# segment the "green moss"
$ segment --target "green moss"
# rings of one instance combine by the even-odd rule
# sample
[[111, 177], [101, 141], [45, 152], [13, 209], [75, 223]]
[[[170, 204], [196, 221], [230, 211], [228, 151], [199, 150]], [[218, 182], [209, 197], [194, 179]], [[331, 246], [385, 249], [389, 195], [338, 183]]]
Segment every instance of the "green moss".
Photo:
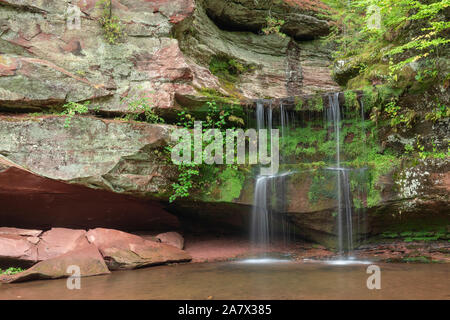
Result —
[[324, 199], [336, 199], [336, 177], [335, 173], [330, 171], [324, 170], [319, 170], [314, 176], [312, 180], [308, 194], [308, 199], [312, 204], [316, 204], [319, 200]]
[[232, 202], [241, 195], [241, 193], [245, 180], [244, 172], [238, 168], [229, 166], [225, 167], [203, 166], [200, 178], [202, 180], [199, 184], [203, 189], [197, 194], [205, 201]]
[[225, 56], [221, 55], [217, 55], [212, 57], [209, 66], [211, 73], [215, 75], [220, 79], [224, 80], [228, 82], [235, 83], [237, 82], [240, 75], [253, 69], [252, 67], [243, 64], [235, 59]]
[[[401, 229], [408, 228], [411, 230], [401, 232], [389, 231], [383, 232], [380, 236], [380, 238], [385, 239], [397, 239], [401, 240], [405, 242], [421, 242], [444, 241], [450, 239], [450, 234], [446, 232], [445, 228], [438, 226], [434, 225], [430, 225], [426, 223], [422, 223], [418, 222], [415, 226], [405, 226], [401, 224], [396, 227]], [[422, 231], [412, 231], [415, 230], [420, 230]]]
[[245, 179], [245, 177], [242, 172], [229, 167], [220, 174], [219, 179], [222, 181], [220, 185], [221, 195], [220, 201], [231, 202], [235, 199], [239, 198]]
[[[401, 162], [397, 155], [386, 150], [382, 153], [379, 145], [376, 124], [369, 120], [361, 121], [358, 109], [345, 115], [343, 122], [340, 136], [341, 154], [341, 164], [346, 167], [357, 169], [367, 168], [367, 170], [353, 170], [349, 177], [352, 190], [354, 194], [354, 205], [357, 208], [377, 206], [382, 199], [381, 194], [382, 190], [379, 184], [380, 178], [394, 170]], [[281, 139], [281, 147], [284, 157], [290, 163], [300, 163], [306, 170], [313, 163], [319, 163], [323, 165], [315, 167], [322, 168], [327, 164], [334, 164], [336, 157], [336, 144], [334, 132], [330, 131], [319, 123], [309, 122], [306, 127], [299, 127], [289, 131], [287, 135]], [[329, 173], [327, 178], [324, 173], [320, 173], [313, 180], [309, 192], [309, 198], [313, 205], [322, 197], [333, 199], [335, 191], [335, 173]]]
[[407, 263], [427, 263], [427, 264], [432, 262], [432, 259], [428, 257], [424, 256], [419, 256], [417, 257], [407, 257], [402, 259], [402, 262]]
[[211, 88], [202, 88], [196, 90], [202, 95], [208, 98], [212, 101], [219, 103], [230, 105], [235, 105], [239, 104], [240, 100], [236, 97], [231, 96], [227, 96], [223, 94], [215, 89]]

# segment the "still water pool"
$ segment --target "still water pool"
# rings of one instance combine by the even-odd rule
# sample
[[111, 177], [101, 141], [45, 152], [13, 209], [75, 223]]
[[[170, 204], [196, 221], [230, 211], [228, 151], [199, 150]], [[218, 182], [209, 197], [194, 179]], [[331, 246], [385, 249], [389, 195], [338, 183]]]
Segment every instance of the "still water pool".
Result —
[[450, 299], [450, 266], [446, 264], [377, 264], [381, 269], [381, 290], [369, 290], [366, 285], [367, 279], [370, 275], [366, 273], [368, 264], [331, 264], [311, 262], [306, 263], [269, 261], [265, 263], [255, 263], [251, 261], [245, 263], [237, 262], [169, 265], [131, 271], [115, 272], [109, 275], [81, 279], [81, 290], [67, 290], [66, 279], [0, 285], [0, 299], [211, 299], [420, 299]]

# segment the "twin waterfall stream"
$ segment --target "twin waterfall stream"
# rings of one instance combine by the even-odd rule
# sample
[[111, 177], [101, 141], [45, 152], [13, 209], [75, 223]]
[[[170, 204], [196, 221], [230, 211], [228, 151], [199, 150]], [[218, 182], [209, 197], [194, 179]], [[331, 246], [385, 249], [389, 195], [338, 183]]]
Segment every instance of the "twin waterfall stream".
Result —
[[[334, 196], [336, 203], [335, 219], [336, 223], [335, 229], [336, 239], [336, 249], [342, 259], [350, 258], [355, 246], [355, 240], [358, 236], [359, 231], [363, 229], [361, 216], [365, 209], [354, 210], [353, 196], [350, 184], [350, 174], [353, 172], [365, 174], [366, 169], [354, 169], [346, 167], [342, 162], [341, 145], [344, 141], [342, 135], [342, 121], [346, 115], [339, 101], [339, 93], [332, 93], [328, 95], [329, 102], [323, 113], [323, 126], [328, 132], [329, 139], [333, 139], [335, 143], [336, 155], [334, 163], [327, 163], [327, 168], [321, 169], [336, 178]], [[290, 193], [288, 180], [295, 171], [283, 169], [283, 164], [288, 164], [281, 144], [280, 146], [280, 171], [273, 175], [262, 175], [258, 174], [255, 180], [254, 199], [251, 221], [251, 241], [253, 246], [267, 252], [271, 245], [277, 241], [287, 244], [295, 238], [295, 232], [289, 217], [289, 201], [288, 197]], [[256, 123], [257, 129], [280, 129], [281, 141], [285, 139], [291, 129], [295, 129], [299, 123], [305, 123], [304, 119], [297, 119], [302, 116], [291, 110], [287, 111], [282, 104], [277, 108], [272, 108], [271, 101], [267, 106], [267, 100], [257, 100], [256, 105]], [[364, 128], [364, 108], [362, 98], [360, 102], [362, 127]]]

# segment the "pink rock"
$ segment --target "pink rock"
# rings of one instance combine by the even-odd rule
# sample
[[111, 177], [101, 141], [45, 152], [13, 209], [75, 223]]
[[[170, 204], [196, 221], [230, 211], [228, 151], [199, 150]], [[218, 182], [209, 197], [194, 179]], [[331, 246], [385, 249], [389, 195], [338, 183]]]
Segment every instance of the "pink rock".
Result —
[[60, 256], [40, 262], [29, 269], [16, 275], [5, 277], [0, 277], [0, 281], [11, 283], [14, 282], [20, 282], [41, 279], [55, 279], [68, 277], [73, 274], [68, 272], [69, 266], [76, 266], [80, 268], [80, 276], [84, 277], [107, 274], [110, 273], [102, 257], [97, 248], [93, 245], [88, 245], [83, 248], [69, 252]]
[[181, 262], [190, 261], [191, 257], [185, 252], [179, 249], [169, 245], [146, 240], [138, 236], [120, 231], [109, 229], [98, 228], [91, 230], [87, 233], [87, 238], [90, 243], [95, 244], [102, 254], [110, 270], [127, 269], [132, 269], [147, 266], [175, 262]]
[[61, 228], [53, 228], [41, 235], [41, 240], [37, 246], [38, 250], [38, 260], [41, 261], [49, 259], [66, 253], [75, 250], [88, 246], [88, 242], [86, 238], [86, 230], [77, 230]]
[[35, 246], [31, 243], [27, 241], [25, 237], [22, 237], [18, 235], [0, 235], [0, 264], [5, 266], [10, 265], [17, 265], [25, 263], [35, 263], [37, 260], [37, 250]]
[[138, 70], [147, 72], [150, 79], [159, 79], [168, 81], [181, 80], [193, 80], [193, 73], [186, 61], [184, 56], [176, 42], [173, 42], [172, 44], [162, 48], [152, 55], [146, 55], [136, 56], [136, 65]]
[[0, 235], [16, 235], [23, 236], [38, 237], [42, 232], [42, 230], [34, 230], [24, 229], [14, 228], [4, 227], [0, 227]]
[[168, 233], [163, 233], [156, 236], [156, 239], [160, 240], [163, 243], [173, 246], [182, 250], [184, 247], [184, 239], [179, 233], [175, 232], [166, 232]]
[[38, 237], [27, 237], [26, 240], [35, 245], [40, 241], [40, 238]]

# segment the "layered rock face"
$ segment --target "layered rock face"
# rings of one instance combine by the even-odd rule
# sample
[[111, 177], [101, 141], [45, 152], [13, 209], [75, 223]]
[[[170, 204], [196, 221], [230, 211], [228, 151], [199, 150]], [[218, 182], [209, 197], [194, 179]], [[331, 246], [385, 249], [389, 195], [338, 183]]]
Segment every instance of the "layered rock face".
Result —
[[4, 117], [1, 125], [0, 178], [0, 198], [2, 202], [2, 223], [6, 226], [38, 227], [46, 229], [53, 226], [80, 228], [103, 226], [131, 230], [166, 230], [180, 227], [177, 218], [165, 211], [159, 202], [152, 200], [162, 194], [167, 194], [177, 169], [167, 163], [160, 152], [167, 143], [170, 127], [162, 125], [152, 125], [97, 119], [85, 117], [74, 120], [70, 129], [64, 127], [64, 119], [60, 117], [21, 117]]
[[280, 30], [298, 40], [313, 39], [329, 34], [329, 22], [319, 18], [319, 14], [324, 12], [328, 7], [320, 1], [298, 1], [294, 0], [274, 2], [272, 1], [256, 1], [248, 0], [227, 2], [219, 1], [208, 0], [204, 1], [207, 14], [222, 27], [232, 29], [249, 30], [258, 33], [267, 25], [267, 17], [285, 21]]
[[[225, 1], [200, 1], [188, 0], [166, 1], [113, 1], [112, 10], [123, 26], [123, 37], [113, 45], [106, 41], [99, 21], [103, 10], [92, 0], [71, 2], [65, 1], [1, 1], [0, 6], [0, 20], [3, 32], [0, 38], [0, 108], [13, 111], [20, 110], [26, 111], [57, 108], [67, 101], [91, 101], [92, 105], [105, 112], [129, 112], [123, 97], [149, 97], [155, 107], [164, 109], [183, 106], [192, 107], [193, 101], [202, 100], [200, 91], [205, 88], [244, 99], [260, 97], [260, 92], [269, 90], [267, 96], [282, 97], [306, 91], [336, 88], [326, 67], [329, 63], [327, 50], [314, 41], [297, 42], [274, 35], [270, 36], [258, 35], [247, 31], [260, 31], [268, 14], [267, 7], [262, 12], [250, 1], [244, 1], [236, 8]], [[312, 39], [327, 33], [328, 23], [315, 17], [314, 4], [306, 9], [298, 5], [301, 1], [283, 1], [271, 10], [279, 14], [289, 14], [285, 32], [292, 37]], [[225, 55], [255, 68], [243, 75], [232, 91], [208, 70], [211, 58], [218, 54]], [[223, 31], [216, 24], [239, 8], [238, 12], [243, 15], [229, 20], [238, 32]], [[256, 25], [250, 25], [242, 20], [244, 16], [255, 20]], [[288, 93], [287, 87], [290, 82], [297, 82], [290, 86], [296, 89]], [[72, 16], [78, 24], [72, 26]], [[214, 20], [208, 18], [207, 11]]]
[[[274, 2], [271, 10], [278, 12], [278, 16], [289, 14], [285, 26], [293, 30], [283, 30], [289, 35], [295, 37], [296, 33], [304, 33], [309, 40], [297, 41], [289, 37], [283, 38], [276, 34], [262, 35], [261, 29], [267, 24], [266, 18], [270, 16], [268, 7], [262, 3], [256, 4], [252, 1], [240, 1], [231, 3], [222, 1], [203, 1], [197, 6], [192, 16], [181, 23], [174, 28], [175, 37], [179, 40], [182, 51], [198, 63], [204, 65], [209, 65], [214, 57], [226, 61], [232, 59], [242, 64], [246, 69], [235, 83], [229, 83], [222, 88], [226, 93], [239, 98], [261, 98], [265, 97], [278, 98], [318, 92], [335, 91], [339, 89], [337, 85], [331, 78], [329, 66], [331, 62], [329, 50], [316, 39], [328, 31], [328, 22], [314, 17], [317, 12], [313, 11], [306, 15], [304, 9], [289, 1]], [[317, 21], [317, 25], [311, 24], [309, 20]], [[220, 22], [227, 21], [226, 27]]]

